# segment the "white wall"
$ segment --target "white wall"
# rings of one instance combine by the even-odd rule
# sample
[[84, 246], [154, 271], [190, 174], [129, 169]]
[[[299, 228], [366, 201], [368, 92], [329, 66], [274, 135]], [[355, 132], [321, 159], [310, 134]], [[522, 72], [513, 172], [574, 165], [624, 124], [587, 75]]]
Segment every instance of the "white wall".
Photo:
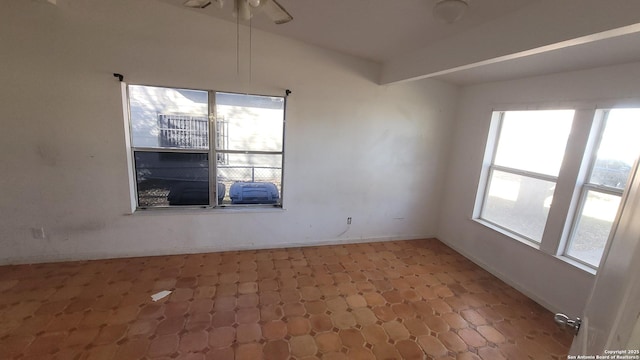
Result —
[[[80, 259], [286, 246], [384, 239], [407, 239], [435, 235], [440, 206], [447, 147], [457, 88], [432, 80], [393, 86], [375, 85], [380, 68], [375, 64], [254, 30], [252, 82], [248, 82], [248, 61], [241, 61], [241, 75], [236, 74], [236, 25], [150, 0], [64, 0], [56, 7], [44, 1], [0, 1], [1, 66], [0, 71], [0, 187], [2, 191], [0, 226], [0, 263]], [[121, 72], [129, 83], [282, 95], [287, 87], [292, 90], [287, 116], [284, 211], [232, 213], [197, 211], [174, 211], [131, 214], [120, 84], [111, 73]], [[246, 28], [241, 53], [247, 54]], [[44, 228], [45, 239], [37, 238], [39, 229]], [[349, 229], [346, 224], [347, 215], [354, 219]]]
[[593, 283], [593, 276], [555, 257], [512, 239], [471, 220], [491, 116], [493, 108], [514, 105], [529, 109], [537, 106], [589, 101], [606, 102], [631, 98], [640, 98], [640, 63], [502, 82], [482, 84], [463, 88], [461, 92], [448, 169], [442, 214], [439, 223], [438, 238], [500, 277], [552, 311], [561, 311], [575, 317], [581, 314]]

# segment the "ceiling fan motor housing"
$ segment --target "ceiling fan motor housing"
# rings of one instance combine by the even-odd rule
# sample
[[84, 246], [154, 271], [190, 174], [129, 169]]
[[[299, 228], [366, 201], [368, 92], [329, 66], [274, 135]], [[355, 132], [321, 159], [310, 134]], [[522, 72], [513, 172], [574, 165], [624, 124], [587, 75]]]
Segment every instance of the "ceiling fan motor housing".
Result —
[[453, 23], [461, 19], [469, 5], [469, 0], [439, 0], [435, 5], [433, 9], [433, 13], [434, 17], [443, 21], [447, 23]]

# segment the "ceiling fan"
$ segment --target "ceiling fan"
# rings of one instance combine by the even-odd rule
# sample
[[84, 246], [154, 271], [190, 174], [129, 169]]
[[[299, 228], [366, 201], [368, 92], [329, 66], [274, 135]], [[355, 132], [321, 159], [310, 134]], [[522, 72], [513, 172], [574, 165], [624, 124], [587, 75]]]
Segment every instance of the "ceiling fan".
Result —
[[[249, 20], [255, 13], [262, 12], [276, 24], [284, 24], [294, 19], [276, 0], [234, 0], [234, 7], [233, 14], [242, 20]], [[215, 3], [218, 8], [223, 8], [224, 4], [224, 0], [186, 0], [183, 5], [190, 8], [203, 9]]]

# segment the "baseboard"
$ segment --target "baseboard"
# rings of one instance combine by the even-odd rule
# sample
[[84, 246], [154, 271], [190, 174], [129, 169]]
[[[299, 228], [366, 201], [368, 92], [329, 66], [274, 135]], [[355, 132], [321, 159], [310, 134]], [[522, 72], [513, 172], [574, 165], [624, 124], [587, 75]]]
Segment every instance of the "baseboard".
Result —
[[440, 241], [480, 267], [507, 284], [520, 292], [546, 309], [553, 313], [561, 312], [560, 310], [544, 299], [539, 297], [538, 295], [521, 286], [515, 281], [513, 281], [510, 277], [499, 271], [490, 265], [480, 260], [471, 254], [456, 246], [450, 242], [437, 237], [436, 238]]
[[396, 241], [404, 241], [433, 238], [433, 235], [422, 235], [406, 236], [384, 236], [380, 237], [327, 239], [311, 242], [278, 243], [268, 247], [251, 244], [251, 245], [230, 246], [226, 247], [201, 247], [190, 249], [177, 249], [165, 250], [143, 251], [123, 253], [94, 253], [90, 252], [67, 254], [52, 254], [23, 257], [13, 257], [0, 259], [0, 266], [7, 265], [34, 264], [73, 261], [79, 261], [100, 260], [120, 258], [131, 258], [153, 256], [182, 255], [215, 252], [254, 250], [261, 250], [304, 247], [335, 245], [342, 245], [373, 242]]

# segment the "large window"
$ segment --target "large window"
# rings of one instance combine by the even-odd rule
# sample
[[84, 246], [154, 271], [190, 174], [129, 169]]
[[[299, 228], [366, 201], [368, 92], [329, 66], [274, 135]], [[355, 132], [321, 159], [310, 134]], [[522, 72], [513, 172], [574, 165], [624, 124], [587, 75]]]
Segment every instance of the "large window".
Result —
[[598, 266], [620, 205], [622, 196], [635, 161], [640, 151], [640, 142], [637, 137], [640, 132], [640, 109], [614, 109], [599, 112], [600, 118], [595, 127], [596, 145], [591, 152], [589, 170], [582, 186], [578, 209], [575, 214], [573, 226], [565, 251], [565, 255], [592, 266]]
[[138, 209], [177, 206], [192, 206], [201, 207], [262, 205], [281, 206], [285, 97], [264, 96], [135, 85], [128, 85], [132, 159], [136, 185], [136, 200]]
[[[495, 111], [485, 159], [486, 167], [483, 172], [475, 216], [480, 221], [519, 240], [530, 243], [555, 255], [559, 255], [595, 269], [599, 263], [621, 205], [624, 191], [640, 150], [636, 135], [640, 133], [640, 109], [609, 109], [603, 110], [582, 111], [578, 117], [575, 110]], [[561, 194], [559, 202], [554, 200], [559, 195], [555, 192], [561, 183], [568, 194]], [[571, 156], [565, 156], [566, 149], [572, 149]], [[550, 213], [554, 213], [555, 219], [548, 218]]]
[[541, 241], [558, 174], [561, 166], [573, 118], [573, 110], [559, 110], [557, 111], [520, 111], [502, 112], [498, 114], [497, 138], [489, 171], [487, 191], [480, 214], [480, 218], [536, 243]]

